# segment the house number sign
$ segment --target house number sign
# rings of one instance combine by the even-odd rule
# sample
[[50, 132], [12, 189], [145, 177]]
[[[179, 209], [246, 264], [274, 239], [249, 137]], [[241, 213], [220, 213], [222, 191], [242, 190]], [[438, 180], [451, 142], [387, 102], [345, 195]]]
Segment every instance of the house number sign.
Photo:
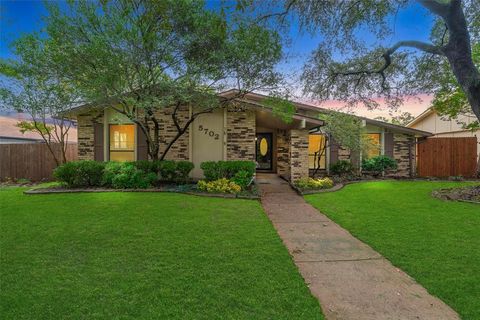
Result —
[[210, 130], [207, 128], [203, 127], [203, 125], [199, 125], [198, 130], [199, 131], [203, 131], [205, 135], [207, 135], [215, 140], [219, 140], [219, 134], [212, 130]]

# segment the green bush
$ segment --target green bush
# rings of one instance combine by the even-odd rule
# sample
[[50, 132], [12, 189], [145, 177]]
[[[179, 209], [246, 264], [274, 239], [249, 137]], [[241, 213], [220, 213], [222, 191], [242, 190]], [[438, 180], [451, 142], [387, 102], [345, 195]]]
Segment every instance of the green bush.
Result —
[[134, 164], [130, 163], [124, 163], [120, 166], [115, 168], [120, 170], [113, 175], [111, 182], [111, 187], [118, 189], [144, 189], [150, 187], [154, 184], [157, 179], [157, 175], [153, 172], [145, 172], [137, 168]]
[[303, 178], [295, 182], [295, 186], [296, 186], [300, 189], [304, 190], [308, 190], [325, 189], [332, 188], [334, 184], [332, 180], [330, 178], [326, 177], [322, 179], [316, 179], [312, 178], [308, 177], [310, 178]]
[[386, 156], [380, 155], [382, 156], [378, 156], [368, 159], [363, 159], [362, 162], [362, 169], [363, 171], [367, 171], [372, 173], [378, 175], [382, 173], [387, 170], [392, 170], [397, 168], [397, 162], [393, 159], [387, 156]]
[[354, 167], [352, 163], [350, 161], [346, 160], [338, 160], [338, 161], [330, 165], [330, 172], [335, 175], [345, 175], [352, 174], [354, 171]]
[[103, 162], [91, 161], [76, 161], [66, 163], [58, 167], [54, 171], [54, 177], [59, 181], [65, 184], [70, 187], [94, 187], [102, 185], [102, 180], [103, 172], [105, 165]]
[[113, 179], [122, 172], [122, 168], [127, 164], [123, 162], [117, 162], [111, 161], [113, 162], [109, 162], [105, 163], [105, 166], [102, 179], [102, 185], [108, 187], [112, 187], [113, 185]]
[[238, 171], [231, 180], [232, 181], [238, 185], [244, 190], [249, 186], [252, 180], [252, 176], [248, 171], [240, 170], [242, 171]]
[[153, 173], [157, 174], [158, 172], [158, 166], [157, 162], [153, 161], [145, 160], [137, 160], [139, 161], [131, 162], [137, 169], [141, 170], [146, 173]]
[[167, 160], [163, 160], [161, 161], [157, 161], [157, 166], [160, 177], [160, 180], [170, 182], [175, 181], [176, 175], [176, 171], [177, 165], [175, 161]]
[[189, 176], [190, 172], [194, 169], [194, 165], [192, 162], [186, 161], [178, 161], [176, 164], [176, 181], [181, 182], [186, 182], [189, 180]]
[[237, 184], [236, 183], [225, 178], [221, 178], [213, 181], [210, 181], [200, 180], [197, 184], [198, 189], [204, 191], [211, 193], [229, 193], [233, 194], [237, 193], [241, 191], [241, 187]]
[[217, 180], [222, 178], [231, 179], [235, 177], [240, 171], [244, 171], [249, 178], [247, 179], [251, 180], [254, 176], [256, 167], [254, 161], [216, 161], [218, 162], [211, 161], [204, 162], [199, 166], [203, 171], [206, 181], [212, 181]]

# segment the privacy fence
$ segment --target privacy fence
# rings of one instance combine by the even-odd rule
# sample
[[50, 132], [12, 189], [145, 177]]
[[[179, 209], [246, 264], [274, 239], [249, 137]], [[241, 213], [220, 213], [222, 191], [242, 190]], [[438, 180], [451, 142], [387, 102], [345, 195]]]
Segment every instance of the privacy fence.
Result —
[[477, 173], [477, 137], [457, 137], [455, 138], [430, 138], [418, 144], [418, 158], [417, 169], [419, 177], [449, 177], [454, 176], [475, 177]]
[[[34, 181], [39, 181], [52, 179], [52, 173], [56, 166], [55, 160], [48, 149], [47, 145], [42, 143], [36, 143], [34, 144], [0, 144], [0, 180], [25, 178]], [[67, 161], [72, 161], [77, 160], [77, 144], [69, 144], [66, 153]], [[59, 155], [61, 154], [61, 149], [59, 145], [53, 145], [54, 152]]]

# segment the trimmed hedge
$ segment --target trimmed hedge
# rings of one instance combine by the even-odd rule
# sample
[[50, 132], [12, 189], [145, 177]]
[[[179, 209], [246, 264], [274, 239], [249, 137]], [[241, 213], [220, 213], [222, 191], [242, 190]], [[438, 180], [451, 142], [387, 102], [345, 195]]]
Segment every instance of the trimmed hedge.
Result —
[[214, 181], [222, 178], [231, 179], [235, 179], [242, 183], [240, 180], [248, 180], [248, 184], [251, 181], [255, 173], [256, 167], [255, 163], [252, 161], [210, 161], [201, 163], [200, 167], [203, 171], [206, 181]]
[[101, 186], [124, 189], [131, 188], [146, 188], [150, 187], [159, 181], [169, 182], [186, 183], [189, 179], [189, 173], [193, 170], [194, 164], [188, 161], [147, 161], [143, 160], [132, 162], [109, 162], [81, 161], [69, 162], [58, 167], [54, 172], [54, 177], [59, 181], [65, 184], [69, 187], [97, 187]]
[[363, 171], [367, 171], [377, 175], [382, 174], [384, 171], [397, 169], [397, 162], [393, 159], [387, 156], [381, 155], [368, 159], [364, 159], [362, 162], [362, 169]]
[[70, 187], [97, 187], [102, 185], [102, 179], [103, 173], [105, 166], [105, 162], [89, 161], [77, 161], [66, 163], [58, 167], [54, 171], [54, 177], [58, 180], [64, 183]]

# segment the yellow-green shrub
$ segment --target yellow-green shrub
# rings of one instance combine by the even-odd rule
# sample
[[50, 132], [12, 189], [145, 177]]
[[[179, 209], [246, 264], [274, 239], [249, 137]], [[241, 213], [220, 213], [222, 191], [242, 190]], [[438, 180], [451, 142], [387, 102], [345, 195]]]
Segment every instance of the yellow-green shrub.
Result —
[[213, 181], [208, 182], [204, 180], [199, 181], [197, 184], [197, 188], [200, 190], [205, 191], [211, 193], [230, 193], [234, 194], [239, 192], [241, 191], [241, 187], [237, 184], [225, 178], [221, 178]]
[[333, 187], [333, 182], [330, 178], [326, 177], [322, 179], [316, 179], [312, 178], [308, 177], [310, 178], [303, 178], [295, 182], [295, 185], [299, 188], [303, 190], [310, 189], [327, 189]]

